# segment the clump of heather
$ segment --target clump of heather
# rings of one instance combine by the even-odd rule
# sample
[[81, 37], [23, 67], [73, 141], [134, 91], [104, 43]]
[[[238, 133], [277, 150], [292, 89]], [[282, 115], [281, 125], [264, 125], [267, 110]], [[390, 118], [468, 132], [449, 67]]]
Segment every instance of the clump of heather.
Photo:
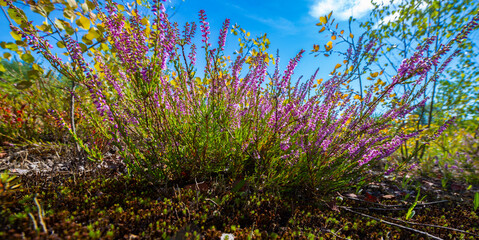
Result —
[[[98, 9], [98, 17], [107, 32], [105, 38], [111, 49], [111, 54], [93, 50], [96, 68], [86, 62], [75, 41], [67, 36], [67, 48], [73, 60], [75, 78], [88, 90], [96, 111], [86, 113], [100, 134], [116, 145], [130, 172], [156, 180], [201, 179], [220, 171], [234, 178], [243, 178], [259, 187], [300, 187], [326, 193], [354, 185], [363, 177], [373, 163], [392, 154], [402, 143], [417, 136], [418, 132], [408, 133], [384, 131], [392, 126], [392, 120], [404, 117], [426, 101], [414, 102], [426, 88], [418, 88], [422, 77], [430, 71], [432, 66], [439, 65], [441, 57], [448, 53], [452, 44], [445, 46], [431, 57], [423, 57], [431, 40], [418, 48], [418, 53], [404, 61], [390, 85], [380, 92], [369, 89], [360, 103], [341, 89], [348, 81], [347, 75], [336, 75], [313, 90], [317, 72], [303, 83], [292, 79], [295, 68], [300, 61], [304, 51], [299, 52], [289, 63], [284, 71], [279, 70], [279, 56], [275, 58], [276, 66], [274, 74], [269, 78], [266, 54], [240, 55], [232, 62], [222, 53], [228, 36], [229, 20], [224, 21], [217, 43], [210, 38], [210, 28], [205, 11], [199, 13], [199, 31], [196, 23], [188, 23], [183, 27], [169, 20], [162, 3], [155, 1], [154, 18], [149, 20], [134, 9], [128, 14], [120, 10], [115, 3], [108, 3], [104, 9]], [[376, 109], [383, 98], [389, 95], [393, 89], [414, 77], [419, 77], [414, 87], [403, 95], [399, 104], [378, 116]], [[197, 54], [204, 53], [205, 65], [204, 71], [196, 70]], [[202, 45], [199, 49], [192, 40], [198, 31]], [[29, 31], [18, 29], [20, 35], [29, 36]], [[35, 43], [44, 44], [41, 40], [34, 39]], [[51, 58], [60, 68], [65, 67]], [[242, 70], [247, 63], [248, 69]]]
[[459, 179], [471, 184], [477, 184], [479, 179], [478, 177], [479, 157], [479, 129], [474, 129], [460, 128], [452, 129], [448, 129], [434, 141], [431, 142], [428, 150], [425, 154], [426, 161], [421, 162], [421, 173], [425, 175], [430, 175], [447, 180]]

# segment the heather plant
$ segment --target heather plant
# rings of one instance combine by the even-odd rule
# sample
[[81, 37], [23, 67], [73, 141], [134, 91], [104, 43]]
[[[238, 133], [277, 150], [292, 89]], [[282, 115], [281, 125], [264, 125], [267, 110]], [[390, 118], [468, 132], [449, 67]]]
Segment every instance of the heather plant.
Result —
[[[71, 144], [73, 140], [67, 129], [63, 127], [65, 118], [69, 123], [71, 105], [69, 94], [69, 85], [68, 81], [60, 76], [57, 76], [53, 70], [46, 72], [36, 63], [29, 63], [15, 60], [10, 62], [4, 61], [2, 63], [3, 68], [0, 72], [0, 88], [3, 92], [0, 96], [0, 141], [14, 142], [17, 143], [23, 142], [52, 141]], [[79, 106], [75, 106], [74, 116], [78, 130], [78, 136], [87, 141], [97, 144], [100, 151], [105, 151], [106, 141], [98, 136], [91, 136], [91, 132], [95, 130], [86, 124], [83, 120]], [[85, 95], [79, 92], [79, 95]]]
[[[476, 1], [466, 0], [437, 0], [397, 1], [393, 0], [388, 4], [375, 4], [368, 21], [361, 24], [368, 29], [367, 35], [381, 39], [384, 45], [381, 49], [380, 57], [382, 61], [378, 61], [377, 65], [387, 65], [386, 74], [395, 74], [396, 70], [400, 64], [401, 59], [411, 55], [415, 52], [411, 45], [420, 42], [424, 37], [437, 36], [436, 40], [431, 47], [436, 52], [441, 46], [454, 37], [454, 33], [466, 25], [471, 18], [479, 12], [479, 6]], [[477, 39], [472, 35], [463, 39], [457, 46], [460, 51], [452, 64], [446, 67], [443, 73], [443, 77], [431, 84], [431, 91], [427, 93], [431, 98], [430, 103], [418, 112], [421, 120], [430, 125], [436, 118], [442, 120], [456, 115], [459, 121], [477, 118], [477, 112], [478, 79], [477, 60], [473, 57], [477, 49]]]
[[479, 206], [479, 192], [476, 192], [474, 196], [473, 206], [473, 210], [476, 211], [477, 211], [477, 210]]
[[24, 62], [14, 61], [9, 62], [3, 61], [3, 71], [0, 72], [2, 94], [0, 97], [0, 115], [2, 116], [0, 122], [0, 139], [8, 141], [16, 141], [55, 140], [62, 140], [65, 135], [65, 131], [58, 131], [58, 124], [48, 113], [48, 109], [55, 109], [60, 110], [65, 109], [62, 99], [57, 96], [61, 92], [59, 83], [52, 75], [52, 70], [45, 74], [40, 71], [38, 64], [28, 64]]
[[[27, 108], [33, 108], [28, 112], [36, 116], [24, 118], [31, 122], [34, 129], [28, 133], [17, 134], [9, 133], [7, 137], [18, 136], [32, 140], [49, 140], [72, 142], [67, 129], [74, 131], [73, 135], [78, 141], [90, 144], [98, 157], [107, 150], [108, 141], [97, 134], [92, 135], [97, 129], [89, 123], [83, 114], [83, 110], [92, 111], [91, 107], [85, 94], [85, 89], [77, 84], [73, 73], [66, 71], [67, 67], [49, 66], [42, 60], [43, 54], [35, 53], [36, 49], [43, 47], [48, 58], [53, 59], [55, 64], [63, 65], [62, 58], [52, 53], [53, 47], [49, 43], [49, 39], [56, 40], [56, 46], [60, 49], [65, 49], [66, 41], [62, 34], [81, 36], [82, 42], [77, 45], [84, 51], [98, 45], [100, 49], [105, 49], [106, 44], [101, 45], [101, 31], [93, 25], [96, 17], [95, 13], [88, 8], [96, 6], [88, 0], [81, 4], [72, 1], [54, 2], [45, 0], [37, 2], [29, 2], [32, 12], [40, 15], [47, 20], [31, 29], [33, 22], [28, 20], [27, 15], [20, 8], [4, 10], [2, 6], [8, 6], [6, 1], [0, 1], [0, 6], [11, 26], [17, 24], [36, 33], [32, 38], [23, 38], [14, 29], [10, 34], [14, 41], [0, 43], [1, 48], [12, 52], [4, 52], [3, 58], [10, 61], [12, 53], [20, 58], [23, 65], [22, 71], [26, 70], [26, 78], [14, 71], [12, 75], [7, 68], [12, 64], [4, 62], [0, 66], [0, 70], [4, 76], [9, 75], [10, 80], [5, 81], [1, 88], [9, 93], [9, 99], [18, 98], [10, 105], [21, 104]], [[51, 19], [53, 10], [61, 10], [65, 19]], [[74, 101], [84, 98], [82, 109]], [[31, 48], [28, 43], [34, 43], [38, 39], [43, 39]], [[10, 1], [9, 5], [13, 6], [18, 1]], [[16, 129], [6, 125], [6, 129]], [[82, 30], [87, 30], [85, 34]], [[68, 128], [63, 127], [67, 124]]]
[[472, 131], [462, 128], [457, 129], [449, 129], [442, 135], [435, 140], [431, 142], [429, 147], [425, 154], [425, 160], [421, 162], [422, 168], [422, 174], [426, 175], [431, 174], [433, 168], [438, 168], [441, 177], [444, 181], [455, 180], [462, 180], [469, 183], [474, 184], [478, 183], [479, 144], [477, 132]]
[[[273, 188], [288, 189], [298, 187], [318, 193], [327, 193], [349, 187], [364, 181], [368, 171], [375, 162], [392, 154], [402, 143], [419, 135], [418, 131], [406, 134], [399, 130], [391, 131], [392, 121], [406, 117], [411, 111], [424, 104], [426, 99], [414, 103], [426, 89], [425, 77], [434, 66], [444, 67], [451, 59], [454, 53], [441, 63], [441, 58], [449, 53], [454, 44], [462, 39], [476, 23], [478, 16], [453, 40], [429, 57], [424, 55], [434, 38], [427, 39], [410, 58], [405, 59], [389, 84], [376, 91], [372, 85], [366, 88], [362, 97], [342, 88], [349, 83], [352, 75], [340, 73], [336, 66], [331, 78], [318, 85], [315, 72], [307, 81], [293, 80], [293, 72], [305, 51], [300, 51], [288, 64], [284, 71], [279, 71], [279, 53], [275, 59], [274, 74], [268, 75], [269, 54], [263, 49], [252, 54], [239, 54], [231, 63], [223, 53], [230, 24], [227, 18], [223, 24], [217, 42], [210, 39], [210, 29], [205, 12], [200, 10], [198, 25], [194, 22], [186, 23], [182, 28], [169, 20], [162, 3], [155, 1], [152, 8], [153, 18], [143, 17], [135, 7], [127, 9], [118, 3], [108, 2], [103, 6], [96, 3], [96, 18], [104, 30], [101, 37], [108, 50], [98, 48], [82, 49], [79, 43], [68, 34], [62, 36], [68, 55], [72, 58], [70, 63], [64, 63], [49, 50], [49, 44], [30, 23], [20, 17], [20, 27], [12, 26], [12, 30], [19, 35], [66, 77], [88, 90], [89, 96], [74, 95], [84, 117], [99, 135], [116, 145], [130, 173], [161, 181], [202, 179], [220, 172], [235, 178], [243, 178], [257, 188]], [[396, 104], [380, 114], [376, 111], [381, 101], [391, 96], [393, 89], [413, 79], [412, 87], [396, 100]], [[96, 146], [78, 137], [73, 124], [64, 123], [66, 127], [92, 159], [102, 158]], [[359, 54], [372, 51], [373, 42], [359, 48], [348, 50], [347, 57], [352, 60], [345, 67], [355, 67]], [[197, 52], [203, 52], [205, 66], [200, 75], [197, 68]], [[198, 26], [201, 37], [201, 49], [192, 41]], [[433, 135], [423, 137], [428, 141], [439, 136], [446, 127], [448, 122]], [[10, 11], [19, 11], [11, 2], [7, 2]], [[89, 62], [84, 55], [92, 55], [94, 61]], [[249, 67], [243, 71], [245, 64]]]
[[[411, 56], [416, 51], [411, 46], [422, 41], [424, 37], [436, 36], [435, 40], [431, 45], [431, 51], [424, 53], [428, 57], [453, 38], [455, 33], [465, 26], [479, 11], [479, 6], [476, 1], [465, 0], [451, 1], [434, 0], [430, 1], [419, 0], [417, 1], [392, 1], [388, 4], [372, 4], [375, 6], [370, 15], [370, 19], [360, 25], [368, 30], [366, 35], [381, 40], [382, 46], [375, 65], [383, 67], [385, 76], [391, 76], [396, 73], [402, 59]], [[415, 111], [417, 118], [401, 122], [405, 129], [425, 130], [425, 134], [431, 132], [427, 130], [433, 128], [453, 116], [456, 116], [457, 128], [461, 127], [463, 121], [477, 119], [477, 103], [478, 79], [477, 62], [473, 56], [476, 51], [477, 38], [471, 37], [465, 37], [456, 45], [459, 50], [455, 54], [454, 61], [443, 69], [434, 66], [433, 71], [438, 72], [441, 77], [432, 81], [428, 91], [423, 94], [430, 97], [428, 103]], [[423, 160], [428, 161], [426, 157], [429, 145], [419, 140], [414, 139], [411, 143], [403, 144], [400, 149], [401, 158], [413, 158], [418, 162]], [[403, 89], [408, 88], [410, 84], [404, 84]], [[425, 78], [437, 76], [431, 74]], [[477, 31], [477, 26], [471, 29]]]
[[[393, 55], [399, 50], [390, 45], [399, 44], [388, 39], [398, 37], [391, 32], [399, 31], [398, 26], [408, 23], [402, 22], [398, 25], [396, 22], [379, 21], [378, 26], [374, 27], [370, 21], [360, 25], [368, 30], [359, 37], [355, 43], [355, 36], [350, 32], [346, 34], [344, 30], [338, 29], [338, 24], [334, 24], [334, 18], [331, 22], [330, 15], [322, 17], [317, 25], [321, 27], [320, 32], [330, 33], [330, 41], [324, 45], [324, 50], [318, 45], [314, 45], [312, 52], [319, 56], [322, 52], [326, 58], [334, 54], [344, 55], [345, 70], [341, 73], [351, 75], [350, 81], [359, 84], [359, 92], [351, 91], [356, 93], [356, 98], [360, 99], [364, 96], [362, 90], [364, 86], [370, 86], [374, 88], [374, 92], [382, 91], [393, 78], [387, 72], [393, 69], [395, 74], [400, 65], [395, 62]], [[433, 111], [431, 105], [435, 102], [428, 100], [427, 104], [411, 112], [407, 118], [393, 120], [394, 127], [392, 131], [399, 131], [407, 134], [419, 131], [419, 135], [404, 143], [388, 164], [394, 166], [391, 170], [398, 167], [398, 163], [394, 160], [399, 159], [399, 165], [412, 169], [422, 160], [423, 156], [428, 155], [428, 142], [422, 140], [425, 136], [433, 134], [438, 125], [442, 124], [443, 120], [430, 121], [434, 115], [428, 114], [427, 110]], [[429, 44], [435, 49], [424, 51], [424, 55], [429, 58], [433, 52], [444, 46], [443, 31], [438, 25], [428, 29], [420, 22], [413, 25], [421, 25], [419, 36], [423, 36], [427, 32], [436, 32], [441, 35]], [[434, 92], [436, 83], [447, 68], [448, 63], [441, 66], [432, 66], [432, 74], [421, 76], [423, 84], [428, 86], [428, 91], [423, 91], [424, 96], [430, 95], [430, 83], [434, 84], [431, 99], [435, 97]], [[383, 106], [394, 107], [400, 100], [400, 93], [411, 87], [411, 83], [417, 83], [414, 79], [400, 83], [401, 87], [394, 89], [392, 94], [381, 99]], [[415, 38], [406, 40], [405, 34], [400, 36], [404, 39], [400, 43], [405, 45], [400, 56], [410, 56], [415, 50], [410, 47], [410, 42], [419, 41]], [[451, 25], [459, 29], [467, 23], [467, 15], [474, 15], [476, 11], [472, 11], [459, 19], [453, 19]], [[401, 11], [399, 17], [403, 21], [404, 16], [411, 14], [416, 17], [420, 12]], [[462, 39], [458, 48], [461, 49], [468, 46], [470, 39]], [[374, 17], [383, 16], [383, 11], [379, 12], [380, 6], [373, 12]], [[343, 49], [336, 50], [341, 44], [345, 44], [349, 47], [347, 51]], [[416, 3], [406, 3], [400, 8], [410, 7]], [[349, 31], [355, 19], [349, 18]], [[453, 55], [463, 56], [462, 52], [456, 50]], [[356, 53], [353, 58], [349, 52], [352, 48]], [[338, 63], [332, 74], [336, 73], [336, 70], [342, 67]], [[446, 11], [452, 11], [453, 6], [448, 5]], [[463, 127], [465, 120], [460, 120], [459, 125]], [[410, 162], [410, 158], [414, 160], [409, 166], [404, 162]], [[394, 30], [384, 27], [393, 25]], [[429, 21], [444, 21], [433, 18]], [[391, 10], [387, 7], [383, 7], [384, 11]], [[449, 57], [446, 62], [450, 62], [453, 58]], [[468, 31], [474, 30], [477, 26], [469, 29]], [[351, 66], [350, 62], [356, 62]], [[445, 119], [442, 117], [436, 119]], [[450, 32], [447, 37], [451, 36]]]

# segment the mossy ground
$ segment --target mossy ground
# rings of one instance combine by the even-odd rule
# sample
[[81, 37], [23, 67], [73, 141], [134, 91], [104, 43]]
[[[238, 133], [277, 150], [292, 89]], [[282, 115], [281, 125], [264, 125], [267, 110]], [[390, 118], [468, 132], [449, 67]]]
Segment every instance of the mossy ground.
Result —
[[479, 239], [479, 218], [473, 210], [473, 191], [477, 191], [477, 185], [467, 191], [464, 184], [451, 182], [444, 189], [439, 179], [417, 177], [414, 181], [421, 186], [420, 196], [426, 196], [416, 207], [414, 216], [408, 220], [404, 218], [414, 200], [417, 192], [404, 185], [399, 178], [375, 182], [365, 187], [359, 192], [353, 190], [326, 196], [314, 196], [299, 190], [289, 194], [280, 194], [256, 190], [250, 186], [238, 187], [238, 182], [221, 175], [198, 183], [180, 181], [166, 185], [126, 176], [120, 169], [104, 169], [92, 171], [51, 171], [47, 173], [30, 173], [19, 176], [20, 188], [1, 192], [0, 238], [7, 239], [219, 239], [223, 233], [230, 233], [239, 239], [430, 239], [425, 233], [444, 239]]

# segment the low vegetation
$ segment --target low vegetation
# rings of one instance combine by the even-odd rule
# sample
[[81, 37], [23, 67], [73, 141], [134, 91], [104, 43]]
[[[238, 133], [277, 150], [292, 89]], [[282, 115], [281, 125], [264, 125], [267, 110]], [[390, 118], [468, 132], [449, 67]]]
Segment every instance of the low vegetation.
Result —
[[[16, 1], [2, 0], [0, 4], [11, 24], [13, 42], [1, 44], [21, 60], [4, 60], [1, 65], [0, 126], [0, 201], [0, 236], [4, 238], [77, 239], [222, 239], [227, 232], [238, 239], [289, 238], [312, 239], [476, 239], [479, 235], [477, 209], [479, 205], [479, 140], [476, 116], [448, 118], [446, 113], [432, 115], [434, 102], [430, 102], [427, 92], [460, 52], [470, 33], [478, 27], [479, 14], [472, 12], [473, 17], [459, 27], [456, 35], [439, 45], [440, 36], [429, 37], [420, 42], [413, 53], [403, 60], [392, 76], [386, 67], [375, 68], [372, 64], [383, 56], [381, 38], [364, 34], [358, 37], [337, 28], [331, 14], [321, 17], [317, 26], [333, 35], [324, 46], [314, 45], [311, 53], [329, 56], [336, 53], [333, 42], [340, 39], [348, 46], [342, 54], [345, 60], [336, 65], [327, 80], [318, 77], [317, 72], [305, 81], [293, 80], [294, 70], [305, 52], [301, 51], [289, 61], [285, 70], [279, 70], [280, 56], [268, 53], [269, 39], [264, 35], [254, 39], [237, 24], [230, 28], [229, 19], [224, 20], [217, 42], [210, 40], [210, 28], [205, 11], [199, 13], [200, 43], [194, 39], [198, 23], [190, 21], [181, 28], [170, 20], [162, 2], [138, 3], [136, 8], [109, 1], [103, 2], [89, 1], [79, 4], [69, 1], [29, 3], [33, 12], [45, 17], [44, 25], [34, 26]], [[223, 52], [229, 32], [240, 37], [240, 47], [233, 58]], [[65, 19], [52, 20], [50, 13], [56, 9], [63, 11]], [[63, 59], [53, 52], [52, 42], [70, 58]], [[197, 56], [204, 56], [205, 69], [197, 69]], [[372, 82], [363, 86], [361, 76]], [[13, 55], [5, 51], [4, 58], [11, 59]], [[351, 87], [358, 80], [360, 90]], [[35, 58], [47, 61], [40, 65]]]

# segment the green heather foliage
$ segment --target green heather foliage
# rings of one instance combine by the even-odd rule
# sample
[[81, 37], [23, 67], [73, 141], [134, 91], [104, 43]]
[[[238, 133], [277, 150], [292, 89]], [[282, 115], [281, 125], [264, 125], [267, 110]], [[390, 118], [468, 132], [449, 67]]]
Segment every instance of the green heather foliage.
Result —
[[[414, 0], [406, 1], [394, 0], [388, 5], [377, 4], [371, 14], [368, 22], [363, 23], [363, 27], [368, 29], [367, 35], [378, 39], [383, 44], [378, 65], [383, 65], [389, 75], [393, 75], [401, 63], [401, 59], [411, 56], [415, 51], [413, 46], [419, 43], [425, 38], [436, 35], [436, 40], [431, 47], [433, 52], [441, 49], [441, 44], [445, 44], [479, 12], [479, 4], [473, 0]], [[479, 111], [478, 99], [479, 89], [479, 71], [477, 59], [477, 38], [474, 33], [464, 39], [456, 46], [460, 51], [453, 63], [446, 67], [441, 78], [431, 86], [430, 96], [433, 104], [426, 107], [422, 112], [421, 118], [430, 124], [437, 117], [441, 120], [456, 116], [458, 121], [465, 119], [477, 119]]]
[[0, 86], [2, 90], [0, 97], [0, 140], [5, 141], [21, 141], [42, 140], [61, 140], [66, 132], [58, 128], [59, 124], [48, 113], [48, 109], [56, 109], [61, 112], [68, 109], [68, 105], [65, 105], [63, 99], [61, 98], [64, 94], [58, 81], [52, 75], [50, 71], [44, 75], [43, 70], [36, 64], [29, 64], [24, 62], [3, 60], [2, 63], [4, 71], [0, 73]]
[[[465, 153], [472, 149], [464, 143], [464, 139], [470, 139], [477, 129], [479, 106], [479, 71], [477, 59], [477, 37], [474, 33], [457, 43], [456, 58], [442, 70], [439, 78], [433, 82], [425, 94], [430, 98], [429, 102], [421, 108], [416, 109], [411, 117], [400, 124], [404, 124], [404, 130], [410, 129], [415, 131], [423, 129], [427, 132], [453, 116], [456, 116], [456, 123], [446, 142], [442, 138], [430, 144], [415, 140], [403, 144], [397, 154], [401, 158], [413, 158], [427, 168], [436, 161], [430, 158], [439, 158], [440, 166], [453, 166], [465, 171], [465, 176], [469, 175], [474, 176], [479, 162], [467, 154], [469, 163], [465, 164]], [[394, 0], [388, 5], [377, 4], [371, 13], [368, 21], [360, 25], [367, 29], [366, 34], [367, 38], [376, 38], [381, 45], [378, 55], [378, 60], [375, 64], [378, 68], [383, 69], [385, 76], [393, 76], [401, 64], [401, 60], [414, 54], [414, 45], [431, 36], [437, 36], [431, 47], [431, 51], [425, 54], [429, 56], [443, 46], [479, 12], [479, 4], [473, 0], [418, 0], [404, 1]], [[432, 71], [437, 71], [440, 66], [435, 66]], [[437, 78], [432, 73], [428, 78]], [[409, 88], [408, 84], [404, 84], [404, 89]], [[458, 165], [468, 165], [464, 169]], [[414, 151], [421, 147], [423, 151]], [[476, 26], [470, 30], [478, 30]], [[454, 169], [448, 170], [459, 171]]]
[[[46, 71], [36, 63], [27, 63], [23, 61], [12, 60], [8, 61], [3, 60], [2, 64], [4, 71], [0, 73], [0, 87], [2, 91], [0, 95], [0, 141], [14, 142], [25, 141], [52, 141], [69, 142], [74, 139], [68, 136], [68, 130], [62, 127], [64, 123], [58, 119], [70, 119], [70, 113], [71, 103], [69, 86], [71, 85], [68, 80], [59, 76], [55, 76], [52, 70]], [[87, 141], [96, 141], [100, 143], [99, 139], [95, 139], [89, 135], [95, 130], [83, 123], [81, 116], [81, 109], [76, 105], [74, 114], [79, 130], [77, 134]], [[80, 96], [86, 96], [80, 90], [77, 94]]]
[[476, 191], [474, 198], [473, 205], [474, 203], [473, 209], [474, 207], [474, 211], [477, 211], [477, 209], [479, 206], [479, 193], [477, 192]]
[[[429, 56], [443, 46], [479, 12], [479, 6], [475, 0], [415, 0], [405, 1], [393, 0], [389, 5], [376, 4], [368, 20], [360, 25], [367, 29], [366, 35], [377, 39], [381, 44], [376, 65], [384, 70], [386, 76], [393, 76], [401, 63], [401, 59], [411, 56], [415, 52], [414, 45], [431, 36], [437, 36], [431, 47], [432, 51], [425, 53]], [[477, 36], [472, 34], [457, 44], [456, 58], [442, 70], [439, 78], [433, 82], [425, 94], [432, 99], [425, 106], [416, 110], [413, 114], [417, 116], [408, 120], [404, 129], [426, 130], [445, 121], [455, 115], [457, 124], [454, 128], [457, 132], [473, 134], [477, 124], [479, 109], [478, 101], [479, 87], [479, 71], [477, 59]], [[428, 165], [428, 156], [435, 153], [436, 149], [430, 149], [426, 143], [419, 141], [412, 141], [402, 145], [400, 153], [402, 158], [413, 158]], [[434, 66], [433, 71], [439, 70], [439, 66]], [[413, 151], [421, 147], [423, 151]], [[429, 75], [429, 78], [437, 76]], [[410, 87], [404, 84], [404, 88]], [[418, 152], [412, 156], [412, 152]]]
[[[279, 55], [274, 58], [266, 51], [269, 41], [265, 35], [253, 41], [240, 42], [241, 50], [234, 60], [223, 54], [229, 27], [229, 19], [225, 20], [217, 42], [210, 39], [210, 28], [204, 10], [199, 13], [199, 27], [202, 43], [199, 49], [193, 41], [197, 26], [195, 22], [187, 23], [181, 28], [169, 20], [162, 3], [155, 1], [151, 10], [153, 17], [143, 16], [136, 7], [130, 8], [114, 2], [100, 3], [85, 1], [80, 7], [70, 2], [55, 3], [63, 6], [65, 19], [52, 21], [48, 16], [55, 6], [48, 0], [36, 4], [33, 10], [49, 20], [37, 29], [29, 22], [26, 15], [9, 0], [3, 0], [12, 21], [12, 35], [23, 44], [28, 45], [20, 55], [25, 62], [33, 62], [30, 50], [37, 52], [71, 83], [71, 105], [74, 113], [78, 113], [94, 133], [117, 147], [131, 174], [137, 174], [148, 179], [161, 181], [202, 179], [220, 173], [225, 174], [234, 179], [243, 179], [259, 189], [263, 188], [292, 189], [298, 187], [320, 193], [328, 193], [364, 183], [368, 172], [376, 162], [391, 155], [407, 140], [418, 136], [419, 131], [405, 133], [393, 124], [424, 104], [423, 93], [434, 79], [425, 76], [438, 76], [456, 53], [450, 53], [451, 48], [463, 40], [476, 25], [479, 15], [467, 24], [455, 38], [431, 53], [428, 48], [437, 38], [429, 38], [419, 44], [414, 54], [403, 60], [389, 84], [381, 83], [381, 88], [367, 86], [359, 95], [343, 89], [353, 78], [365, 56], [376, 56], [378, 49], [374, 40], [358, 39], [358, 48], [350, 48], [345, 55], [345, 72], [337, 71], [341, 65], [337, 66], [329, 79], [317, 85], [316, 74], [305, 81], [293, 81], [292, 76], [304, 50], [291, 60], [284, 71], [279, 70]], [[57, 113], [56, 118], [61, 122], [93, 160], [100, 160], [102, 156], [98, 143], [79, 135], [74, 119], [69, 121]], [[61, 41], [56, 42], [57, 47], [65, 48], [70, 61], [64, 61], [51, 51], [51, 43], [45, 39], [44, 34], [56, 34]], [[381, 102], [392, 97], [394, 88], [401, 87], [406, 83], [411, 85], [383, 112], [376, 111]], [[69, 20], [87, 32], [81, 37], [83, 44], [73, 38], [73, 28]], [[427, 142], [439, 136], [452, 121], [447, 121], [436, 133], [422, 136], [422, 141]], [[196, 68], [197, 52], [203, 52], [205, 68], [200, 71]], [[332, 22], [329, 16], [322, 17], [321, 23], [329, 27]], [[268, 74], [269, 62], [276, 63], [274, 73]], [[327, 52], [334, 46], [329, 43], [324, 46]], [[244, 32], [235, 25], [233, 33]], [[372, 78], [378, 77], [379, 73], [370, 73]], [[79, 88], [88, 94], [80, 94]]]

